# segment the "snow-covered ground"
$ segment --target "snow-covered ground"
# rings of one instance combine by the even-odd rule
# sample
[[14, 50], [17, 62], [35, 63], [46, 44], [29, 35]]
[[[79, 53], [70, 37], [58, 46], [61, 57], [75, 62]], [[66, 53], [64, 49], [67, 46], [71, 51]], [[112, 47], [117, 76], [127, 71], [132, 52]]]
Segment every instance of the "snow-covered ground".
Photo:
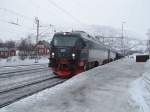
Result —
[[128, 90], [129, 88], [129, 84], [134, 80], [141, 76], [141, 75], [144, 71], [144, 63], [136, 63], [135, 60], [129, 59], [123, 59], [116, 61], [103, 66], [98, 67], [88, 71], [76, 76], [62, 84], [58, 85], [53, 88], [48, 89], [36, 94], [24, 99], [10, 105], [1, 109], [0, 108], [0, 112], [136, 112], [139, 110], [138, 106], [134, 105], [134, 101], [131, 99], [131, 95]]
[[37, 63], [35, 63], [35, 59], [28, 59], [28, 58], [24, 60], [20, 60], [18, 56], [12, 56], [14, 57], [10, 57], [5, 59], [0, 59], [0, 67], [3, 66], [9, 66], [22, 65], [36, 64], [41, 64], [48, 63], [48, 57], [43, 57], [37, 61], [39, 62]]
[[132, 96], [134, 102], [136, 102], [135, 105], [139, 108], [139, 112], [150, 112], [150, 60], [148, 60], [146, 64], [144, 70], [145, 68], [145, 71], [140, 78], [137, 79], [130, 84], [130, 88], [129, 91]]

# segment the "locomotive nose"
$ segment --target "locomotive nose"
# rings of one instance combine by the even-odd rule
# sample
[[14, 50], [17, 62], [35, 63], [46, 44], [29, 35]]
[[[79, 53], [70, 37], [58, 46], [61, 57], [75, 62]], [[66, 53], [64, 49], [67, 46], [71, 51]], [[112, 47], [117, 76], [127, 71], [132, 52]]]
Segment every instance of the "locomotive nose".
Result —
[[49, 67], [51, 67], [53, 72], [59, 76], [64, 77], [70, 77], [81, 72], [82, 71], [83, 71], [81, 67], [78, 67], [79, 49], [78, 51], [74, 46], [70, 47], [53, 47], [52, 51], [51, 52], [51, 56], [50, 61], [51, 59], [50, 63], [52, 63], [52, 66]]
[[57, 47], [56, 49], [55, 47], [51, 53], [51, 57], [57, 59], [66, 59], [71, 60], [69, 59], [74, 59], [76, 55], [75, 52], [75, 48], [73, 47]]

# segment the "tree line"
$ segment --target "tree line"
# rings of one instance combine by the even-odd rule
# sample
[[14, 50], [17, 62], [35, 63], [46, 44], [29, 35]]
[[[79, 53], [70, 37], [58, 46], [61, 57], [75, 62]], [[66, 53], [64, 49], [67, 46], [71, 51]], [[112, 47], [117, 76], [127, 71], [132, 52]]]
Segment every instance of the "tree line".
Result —
[[0, 41], [0, 48], [5, 48], [3, 47], [10, 49], [11, 48], [15, 48], [16, 46], [16, 42], [11, 40], [9, 41], [5, 41], [7, 42]]
[[18, 54], [22, 60], [23, 59], [24, 59], [28, 57], [33, 58], [34, 58], [36, 54], [35, 53], [35, 44], [32, 40], [32, 37], [30, 36], [25, 37], [27, 38], [22, 38], [18, 41], [11, 40], [3, 42], [4, 41], [0, 40], [0, 48], [9, 48], [7, 49], [16, 48], [14, 49], [18, 50]]

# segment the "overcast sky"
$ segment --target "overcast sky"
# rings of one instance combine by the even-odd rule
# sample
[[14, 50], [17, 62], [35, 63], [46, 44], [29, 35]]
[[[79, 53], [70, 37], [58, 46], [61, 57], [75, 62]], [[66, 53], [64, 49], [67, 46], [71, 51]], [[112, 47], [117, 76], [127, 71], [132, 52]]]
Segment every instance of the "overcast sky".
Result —
[[[150, 28], [150, 0], [0, 0], [0, 39], [18, 39], [22, 37], [28, 33], [29, 32], [35, 32], [35, 30], [33, 30], [33, 21], [36, 16], [38, 16], [40, 20], [41, 24], [51, 24], [65, 26], [67, 25], [72, 26], [87, 25], [85, 24], [92, 25], [103, 25], [110, 26], [116, 28], [121, 28], [121, 25], [122, 21], [125, 21], [124, 28], [131, 31], [141, 35], [141, 38], [146, 38], [146, 33], [148, 28]], [[18, 23], [22, 26], [16, 26], [6, 22], [17, 22], [17, 17], [18, 19]], [[13, 13], [17, 11], [18, 14]], [[10, 11], [14, 11], [14, 12], [10, 12]]]

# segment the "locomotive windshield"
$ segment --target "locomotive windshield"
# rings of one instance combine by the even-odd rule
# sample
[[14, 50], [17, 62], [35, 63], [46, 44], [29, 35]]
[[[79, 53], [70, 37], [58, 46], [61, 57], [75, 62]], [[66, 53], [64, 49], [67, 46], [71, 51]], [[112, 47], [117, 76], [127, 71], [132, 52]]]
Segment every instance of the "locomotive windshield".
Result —
[[79, 37], [71, 35], [56, 35], [58, 36], [54, 36], [53, 43], [54, 46], [69, 46], [70, 47], [75, 46], [76, 43]]

